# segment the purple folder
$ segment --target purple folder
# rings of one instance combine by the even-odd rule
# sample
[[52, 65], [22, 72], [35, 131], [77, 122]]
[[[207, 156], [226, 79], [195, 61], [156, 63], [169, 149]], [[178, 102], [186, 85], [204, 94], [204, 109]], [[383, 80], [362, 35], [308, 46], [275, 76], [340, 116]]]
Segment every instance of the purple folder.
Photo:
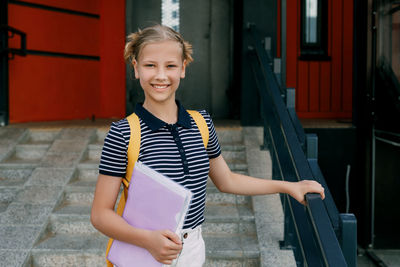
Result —
[[[159, 230], [168, 229], [176, 233], [180, 232], [191, 200], [192, 195], [191, 191], [178, 184], [140, 162], [136, 162], [128, 190], [128, 197], [122, 217], [131, 225], [135, 227], [150, 230]], [[146, 249], [127, 243], [118, 240], [114, 240], [108, 254], [108, 260], [118, 267], [133, 267], [137, 266], [156, 267], [161, 267], [163, 264], [156, 261], [150, 253]]]

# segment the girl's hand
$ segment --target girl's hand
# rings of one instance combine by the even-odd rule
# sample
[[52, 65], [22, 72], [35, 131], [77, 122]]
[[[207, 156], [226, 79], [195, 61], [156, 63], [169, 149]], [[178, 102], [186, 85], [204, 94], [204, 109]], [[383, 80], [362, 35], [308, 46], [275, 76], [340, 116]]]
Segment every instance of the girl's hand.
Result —
[[306, 205], [305, 195], [308, 193], [316, 193], [320, 194], [322, 199], [324, 199], [325, 198], [324, 189], [318, 182], [309, 180], [304, 180], [297, 182], [293, 183], [289, 192], [289, 194], [299, 202], [304, 205]]
[[157, 231], [150, 231], [148, 241], [145, 248], [147, 249], [158, 262], [168, 265], [172, 264], [172, 260], [176, 259], [182, 249], [182, 243], [178, 236], [174, 233], [169, 230], [159, 230]]

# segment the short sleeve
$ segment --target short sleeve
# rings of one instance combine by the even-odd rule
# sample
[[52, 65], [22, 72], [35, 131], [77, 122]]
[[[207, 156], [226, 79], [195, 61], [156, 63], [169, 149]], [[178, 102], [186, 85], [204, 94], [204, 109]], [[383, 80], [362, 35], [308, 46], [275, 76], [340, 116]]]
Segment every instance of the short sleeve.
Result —
[[221, 153], [221, 150], [216, 131], [212, 120], [210, 115], [204, 110], [200, 111], [206, 121], [209, 131], [209, 138], [207, 148], [207, 152], [208, 156], [210, 159], [218, 157]]
[[99, 168], [99, 173], [106, 175], [120, 177], [125, 177], [126, 172], [127, 160], [127, 143], [122, 133], [121, 128], [121, 121], [112, 124], [108, 133], [105, 139], [104, 144], [101, 155], [100, 163]]

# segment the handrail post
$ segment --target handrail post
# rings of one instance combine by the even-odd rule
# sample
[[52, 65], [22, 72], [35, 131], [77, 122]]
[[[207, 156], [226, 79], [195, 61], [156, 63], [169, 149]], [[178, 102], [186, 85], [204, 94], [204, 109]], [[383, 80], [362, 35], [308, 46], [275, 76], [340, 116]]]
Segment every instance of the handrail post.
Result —
[[307, 134], [306, 145], [307, 149], [306, 150], [306, 154], [308, 159], [318, 159], [318, 137], [316, 134], [310, 133], [311, 134]]
[[283, 205], [284, 219], [284, 240], [280, 241], [280, 249], [287, 250], [294, 250], [295, 244], [294, 246], [293, 241], [295, 233], [295, 230], [291, 221], [291, 217], [289, 203], [288, 204], [289, 198], [281, 194], [282, 198], [281, 199]]
[[271, 56], [271, 37], [265, 37], [264, 40], [264, 48], [268, 55]]
[[273, 71], [277, 79], [277, 81], [280, 87], [282, 87], [281, 80], [281, 59], [279, 58], [274, 58], [273, 67]]
[[344, 256], [347, 263], [349, 267], [357, 267], [357, 223], [356, 218], [354, 214], [340, 214], [339, 218], [340, 236], [339, 240], [342, 250]]

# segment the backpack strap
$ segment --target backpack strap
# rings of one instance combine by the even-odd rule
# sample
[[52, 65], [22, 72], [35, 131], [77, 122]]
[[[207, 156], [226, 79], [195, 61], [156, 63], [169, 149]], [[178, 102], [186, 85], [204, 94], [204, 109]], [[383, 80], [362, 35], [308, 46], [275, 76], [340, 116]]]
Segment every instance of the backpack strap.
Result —
[[198, 111], [194, 110], [187, 110], [187, 111], [191, 116], [194, 120], [199, 130], [202, 137], [203, 143], [205, 148], [207, 149], [208, 142], [209, 138], [209, 130], [206, 122], [204, 118]]
[[127, 118], [131, 131], [130, 139], [127, 151], [128, 159], [127, 169], [126, 174], [124, 181], [124, 185], [129, 188], [129, 183], [132, 175], [133, 169], [135, 164], [138, 159], [140, 148], [141, 137], [141, 133], [140, 122], [138, 116], [134, 113], [127, 117]]
[[[128, 194], [128, 189], [134, 166], [138, 158], [140, 149], [141, 135], [140, 122], [138, 116], [134, 113], [127, 117], [131, 132], [129, 143], [127, 151], [128, 161], [125, 178], [121, 179], [124, 185], [124, 189], [121, 197], [117, 207], [117, 214], [122, 216], [127, 198]], [[112, 244], [113, 240], [114, 239], [110, 238], [107, 247], [106, 253], [106, 257], [107, 257]], [[107, 267], [113, 267], [112, 263], [106, 259], [107, 263]]]

